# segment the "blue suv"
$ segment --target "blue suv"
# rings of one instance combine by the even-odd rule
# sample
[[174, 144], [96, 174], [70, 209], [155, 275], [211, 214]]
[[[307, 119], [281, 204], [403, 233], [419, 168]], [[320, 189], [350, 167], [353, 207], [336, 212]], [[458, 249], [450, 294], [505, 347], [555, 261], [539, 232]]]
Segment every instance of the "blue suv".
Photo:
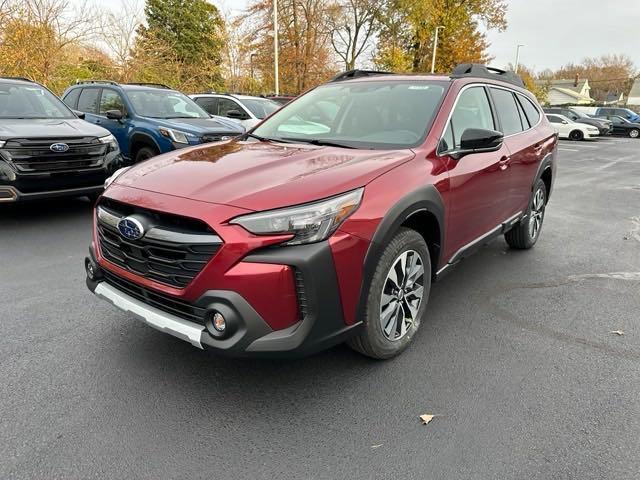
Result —
[[115, 136], [123, 156], [129, 162], [138, 162], [175, 149], [198, 144], [226, 140], [244, 133], [244, 128], [232, 121], [221, 117], [212, 117], [187, 96], [164, 85], [154, 84], [121, 84], [109, 81], [81, 81], [68, 88], [63, 95], [63, 101], [87, 121], [105, 128]]

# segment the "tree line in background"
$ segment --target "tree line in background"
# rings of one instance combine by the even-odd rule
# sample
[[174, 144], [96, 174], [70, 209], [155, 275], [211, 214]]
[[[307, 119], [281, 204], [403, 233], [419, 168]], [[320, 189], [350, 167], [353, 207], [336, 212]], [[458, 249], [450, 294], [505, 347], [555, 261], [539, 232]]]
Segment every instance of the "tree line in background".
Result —
[[[274, 90], [274, 47], [273, 0], [253, 0], [244, 14], [232, 18], [205, 0], [147, 0], [143, 5], [136, 0], [125, 0], [117, 12], [97, 7], [95, 3], [72, 4], [67, 0], [0, 0], [0, 76], [25, 76], [42, 83], [59, 93], [76, 80], [96, 78], [128, 82], [162, 83], [187, 92], [214, 90], [268, 93]], [[442, 26], [435, 71], [447, 74], [459, 63], [490, 63], [486, 31], [506, 29], [506, 0], [278, 0], [278, 17], [280, 84], [281, 92], [297, 94], [326, 80], [339, 71], [361, 67], [406, 72], [426, 72], [430, 70], [435, 27]], [[537, 75], [522, 65], [519, 71], [529, 88], [543, 100], [545, 92], [536, 79], [587, 77], [592, 87], [592, 96], [601, 102], [609, 91], [628, 92], [631, 78], [638, 73], [629, 57], [610, 55], [599, 58], [588, 58], [579, 64], [570, 63], [556, 71], [545, 71]]]

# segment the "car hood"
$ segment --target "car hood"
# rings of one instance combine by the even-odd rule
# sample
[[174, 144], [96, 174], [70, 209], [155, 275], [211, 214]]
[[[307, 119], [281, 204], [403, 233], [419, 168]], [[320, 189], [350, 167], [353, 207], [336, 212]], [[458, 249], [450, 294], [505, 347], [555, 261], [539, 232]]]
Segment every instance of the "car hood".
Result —
[[224, 204], [250, 210], [265, 210], [308, 202], [348, 191], [365, 185], [378, 176], [415, 157], [412, 150], [377, 151], [303, 145], [234, 141], [185, 149], [161, 155], [135, 166], [118, 178], [115, 183], [134, 188], [188, 198], [211, 203]]
[[103, 128], [80, 119], [0, 119], [0, 139], [5, 140], [12, 138], [58, 138], [81, 137], [100, 137], [109, 135], [109, 131]]
[[236, 123], [224, 120], [217, 118], [197, 118], [151, 119], [156, 125], [174, 129], [198, 135], [209, 133], [244, 133], [243, 127]]

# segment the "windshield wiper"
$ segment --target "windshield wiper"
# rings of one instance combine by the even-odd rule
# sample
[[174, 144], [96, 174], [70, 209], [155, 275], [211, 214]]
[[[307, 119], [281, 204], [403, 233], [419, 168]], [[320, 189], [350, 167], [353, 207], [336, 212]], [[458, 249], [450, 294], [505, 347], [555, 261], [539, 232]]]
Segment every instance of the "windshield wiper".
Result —
[[293, 141], [290, 141], [286, 139], [274, 138], [269, 138], [260, 136], [256, 134], [249, 132], [247, 132], [242, 135], [239, 137], [243, 140], [244, 140], [248, 138], [253, 138], [258, 140], [261, 142], [274, 142], [289, 143], [293, 143]]
[[351, 149], [357, 149], [357, 147], [350, 145], [330, 140], [314, 139], [290, 138], [284, 138], [280, 140], [283, 140], [289, 142], [301, 143], [305, 143], [318, 146], [326, 146], [342, 148]]

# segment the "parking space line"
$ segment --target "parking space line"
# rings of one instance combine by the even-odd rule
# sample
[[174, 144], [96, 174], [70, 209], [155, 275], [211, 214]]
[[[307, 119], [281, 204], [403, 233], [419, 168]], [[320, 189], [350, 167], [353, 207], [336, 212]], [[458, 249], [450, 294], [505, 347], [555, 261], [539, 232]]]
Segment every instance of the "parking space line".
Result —
[[575, 149], [571, 149], [563, 147], [559, 147], [558, 150], [561, 151], [578, 152], [581, 150]]

